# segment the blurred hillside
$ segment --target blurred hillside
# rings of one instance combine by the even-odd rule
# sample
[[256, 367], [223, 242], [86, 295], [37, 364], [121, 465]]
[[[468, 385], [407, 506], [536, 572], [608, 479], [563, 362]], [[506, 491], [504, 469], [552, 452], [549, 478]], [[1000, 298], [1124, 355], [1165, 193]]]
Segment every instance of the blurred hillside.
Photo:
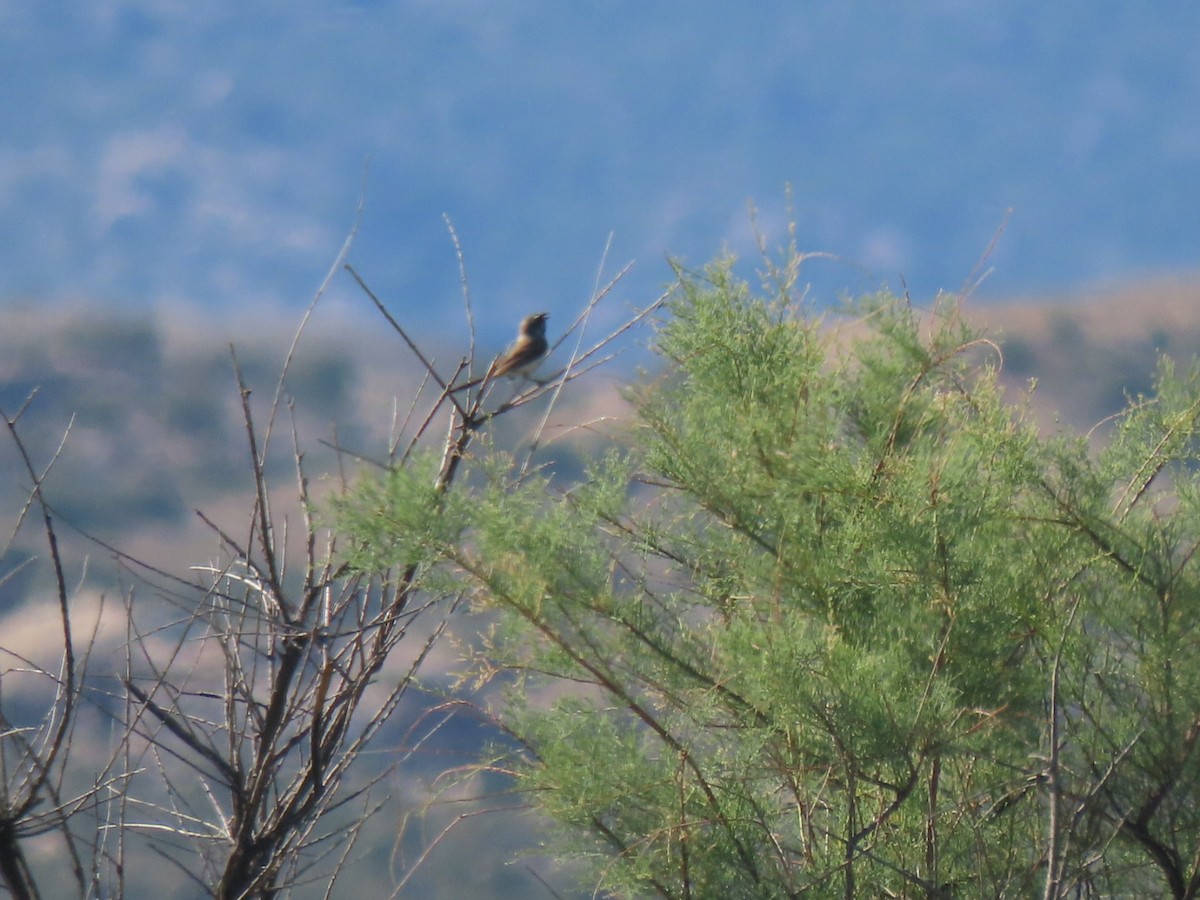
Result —
[[[701, 263], [723, 241], [741, 255], [753, 255], [756, 239], [744, 213], [748, 197], [763, 205], [759, 222], [774, 240], [784, 240], [794, 191], [799, 243], [865, 265], [814, 267], [825, 286], [866, 291], [904, 271], [916, 296], [957, 285], [1012, 208], [987, 294], [1194, 265], [1200, 220], [1194, 213], [1200, 176], [1199, 5], [1181, 0], [1127, 5], [927, 0], [888, 4], [762, 2], [741, 10], [726, 4], [582, 3], [309, 3], [179, 3], [4, 3], [0, 14], [0, 107], [13, 125], [0, 134], [0, 255], [5, 297], [80, 294], [143, 307], [168, 296], [234, 311], [250, 297], [306, 298], [351, 224], [368, 157], [372, 162], [356, 257], [382, 290], [407, 299], [407, 320], [437, 325], [439, 309], [423, 299], [454, 288], [453, 252], [441, 218], [450, 213], [489, 300], [480, 325], [506, 331], [532, 292], [558, 299], [557, 315], [586, 293], [610, 233], [615, 261], [672, 254]], [[632, 273], [626, 289], [649, 294], [660, 278], [650, 267]]]
[[[197, 560], [186, 536], [207, 534], [194, 513], [198, 508], [220, 520], [222, 509], [242, 518], [250, 487], [246, 433], [234, 365], [251, 391], [250, 404], [257, 428], [265, 428], [275, 406], [270, 473], [285, 486], [293, 476], [292, 431], [298, 435], [307, 471], [318, 494], [322, 480], [362, 465], [360, 459], [385, 460], [391, 434], [401, 431], [413, 390], [424, 376], [420, 365], [391, 328], [365, 328], [333, 310], [319, 310], [295, 348], [281, 391], [278, 382], [301, 316], [295, 313], [261, 312], [212, 320], [179, 310], [148, 315], [81, 308], [0, 310], [0, 408], [10, 418], [29, 400], [20, 420], [21, 433], [38, 462], [43, 465], [66, 433], [65, 445], [46, 482], [46, 490], [62, 521], [144, 560], [181, 571]], [[27, 484], [12, 446], [0, 443], [0, 526], [19, 510]], [[584, 408], [598, 398], [565, 396], [560, 419], [574, 423], [597, 414]], [[422, 348], [448, 377], [463, 350], [430, 344]], [[532, 426], [529, 417], [523, 422], [500, 421], [499, 437], [519, 441], [508, 429]], [[612, 387], [612, 380], [599, 373], [591, 385]], [[351, 451], [340, 457], [331, 444]], [[495, 351], [481, 345], [481, 357]]]
[[[90, 307], [30, 308], [0, 309], [0, 408], [10, 417], [37, 391], [21, 418], [22, 434], [43, 465], [69, 428], [65, 445], [46, 485], [61, 520], [168, 570], [181, 572], [204, 557], [212, 539], [194, 511], [243, 517], [249, 484], [245, 430], [234, 373], [234, 357], [249, 388], [256, 424], [266, 425], [299, 315], [275, 311], [213, 319], [177, 309], [154, 314], [114, 313]], [[1200, 281], [1156, 280], [1109, 292], [965, 307], [969, 317], [1003, 348], [1003, 381], [1016, 395], [1036, 380], [1032, 407], [1043, 427], [1087, 429], [1151, 386], [1159, 353], [1185, 361], [1200, 352]], [[412, 388], [420, 382], [422, 370], [396, 334], [331, 307], [317, 312], [295, 349], [277, 413], [273, 466], [281, 481], [291, 478], [291, 429], [300, 435], [307, 471], [316, 483], [361, 464], [355, 456], [337, 456], [332, 443], [374, 460], [384, 459], [390, 435], [401, 427]], [[617, 385], [632, 378], [631, 364], [624, 357], [565, 392], [554, 419], [569, 431], [569, 445], [549, 444], [560, 465], [574, 469], [581, 441], [597, 441], [605, 428], [573, 430], [570, 425], [624, 415]], [[23, 500], [26, 482], [11, 444], [0, 445], [0, 523], [7, 531]], [[521, 446], [522, 430], [536, 426], [540, 409], [519, 420], [502, 420], [495, 438], [503, 446]], [[430, 345], [424, 349], [448, 375], [463, 348]], [[15, 584], [0, 584], [0, 604], [12, 603]]]
[[1182, 366], [1200, 354], [1200, 280], [1161, 279], [1096, 293], [1082, 292], [1065, 297], [1020, 300], [968, 310], [968, 316], [998, 342], [1003, 352], [1003, 382], [1012, 389], [1027, 389], [1031, 379], [1036, 383], [1032, 407], [1044, 429], [1063, 427], [1086, 431], [1126, 405], [1127, 399], [1151, 391], [1159, 358], [1165, 354]]

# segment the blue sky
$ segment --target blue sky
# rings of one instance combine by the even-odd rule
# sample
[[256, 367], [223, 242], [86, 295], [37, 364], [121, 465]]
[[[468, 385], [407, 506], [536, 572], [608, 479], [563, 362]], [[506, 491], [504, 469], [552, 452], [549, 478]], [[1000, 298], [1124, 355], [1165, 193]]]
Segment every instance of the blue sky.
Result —
[[134, 308], [181, 302], [219, 310], [306, 304], [350, 228], [368, 159], [366, 206], [352, 259], [379, 294], [401, 312], [434, 327], [461, 318], [457, 264], [441, 215], [451, 216], [462, 240], [481, 324], [508, 332], [514, 319], [534, 308], [569, 314], [587, 300], [611, 233], [609, 271], [637, 261], [620, 294], [632, 303], [649, 299], [669, 280], [668, 253], [698, 265], [727, 248], [754, 263], [749, 201], [772, 245], [784, 244], [789, 214], [796, 219], [800, 249], [835, 253], [846, 262], [813, 262], [806, 273], [816, 302], [888, 284], [921, 299], [962, 286], [1011, 208], [983, 298], [1063, 291], [1158, 273], [1195, 271], [1200, 238], [1200, 4], [1117, 4], [916, 0], [906, 3], [762, 2], [747, 6], [707, 2], [336, 2], [179, 3], [172, 0], [102, 0], [53, 4], [0, 0], [0, 304], [71, 300]]

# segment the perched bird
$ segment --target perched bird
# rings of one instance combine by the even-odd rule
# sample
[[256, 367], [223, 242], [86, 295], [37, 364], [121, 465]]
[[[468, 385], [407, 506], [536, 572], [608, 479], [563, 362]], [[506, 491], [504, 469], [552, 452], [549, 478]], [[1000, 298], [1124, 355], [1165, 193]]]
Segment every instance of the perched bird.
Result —
[[537, 313], [526, 317], [521, 321], [516, 340], [491, 365], [485, 375], [454, 388], [455, 392], [467, 389], [487, 381], [500, 377], [519, 378], [528, 377], [548, 352], [549, 346], [545, 335], [548, 313]]

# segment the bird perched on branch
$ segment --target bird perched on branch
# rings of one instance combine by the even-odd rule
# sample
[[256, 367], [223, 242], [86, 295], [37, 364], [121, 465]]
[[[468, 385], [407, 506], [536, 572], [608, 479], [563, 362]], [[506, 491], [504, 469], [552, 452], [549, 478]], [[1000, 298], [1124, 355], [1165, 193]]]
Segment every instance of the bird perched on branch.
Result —
[[537, 313], [526, 317], [521, 321], [517, 337], [504, 353], [497, 357], [483, 376], [453, 388], [455, 392], [467, 389], [499, 377], [520, 378], [528, 377], [548, 352], [549, 346], [545, 335], [548, 313]]

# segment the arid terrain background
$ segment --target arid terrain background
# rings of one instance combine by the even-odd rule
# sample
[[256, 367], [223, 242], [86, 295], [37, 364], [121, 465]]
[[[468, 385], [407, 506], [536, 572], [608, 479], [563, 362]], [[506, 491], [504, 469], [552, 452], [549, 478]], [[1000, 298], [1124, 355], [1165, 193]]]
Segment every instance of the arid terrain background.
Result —
[[[113, 614], [123, 597], [145, 606], [159, 602], [138, 561], [183, 578], [216, 558], [218, 540], [196, 511], [235, 533], [245, 532], [251, 501], [244, 422], [233, 372], [234, 357], [251, 392], [257, 428], [266, 428], [280, 372], [300, 315], [246, 315], [215, 320], [185, 313], [115, 314], [82, 306], [42, 309], [31, 306], [0, 310], [0, 407], [10, 419], [23, 407], [17, 426], [37, 465], [44, 466], [63, 442], [45, 486], [58, 518], [82, 628], [95, 620], [102, 596]], [[1186, 366], [1200, 352], [1200, 279], [1163, 279], [1099, 293], [964, 306], [965, 312], [1003, 350], [1003, 378], [1015, 405], [1026, 403], [1043, 430], [1069, 429], [1103, 441], [1108, 418], [1134, 396], [1149, 391], [1161, 353]], [[393, 330], [342, 309], [318, 307], [295, 349], [273, 427], [271, 465], [282, 510], [294, 495], [293, 430], [317, 495], [352, 477], [365, 458], [381, 460], [422, 372]], [[44, 558], [43, 536], [31, 520], [14, 532], [30, 483], [7, 435], [0, 446], [0, 646], [49, 661], [56, 651], [46, 567], [26, 560]], [[484, 817], [467, 820], [431, 854], [407, 896], [511, 896], [530, 887], [529, 864], [509, 865], [512, 855], [537, 843], [533, 823]], [[365, 891], [381, 890], [458, 810], [437, 810], [411, 823], [397, 855], [394, 836], [407, 815], [420, 807], [437, 772], [473, 756], [482, 737], [473, 725], [447, 727], [426, 752], [392, 776], [391, 799], [380, 814], [360, 871]], [[549, 448], [541, 455], [569, 479], [628, 414], [618, 388], [636, 378], [638, 365], [653, 370], [652, 329], [644, 330], [632, 352], [570, 387], [554, 413]], [[106, 669], [118, 670], [123, 644], [111, 614], [89, 666], [102, 686]], [[381, 763], [408, 740], [421, 711], [417, 702], [375, 751]], [[492, 439], [518, 448], [543, 411], [526, 409], [524, 420], [504, 420]], [[433, 685], [455, 669], [456, 643], [446, 642], [425, 671]], [[426, 347], [446, 370], [461, 353], [444, 334]], [[98, 704], [87, 739], [102, 745], [109, 737], [103, 704]], [[460, 866], [461, 848], [469, 848], [474, 866]], [[466, 620], [459, 625], [466, 636], [478, 625]], [[353, 451], [339, 457], [334, 444]]]

